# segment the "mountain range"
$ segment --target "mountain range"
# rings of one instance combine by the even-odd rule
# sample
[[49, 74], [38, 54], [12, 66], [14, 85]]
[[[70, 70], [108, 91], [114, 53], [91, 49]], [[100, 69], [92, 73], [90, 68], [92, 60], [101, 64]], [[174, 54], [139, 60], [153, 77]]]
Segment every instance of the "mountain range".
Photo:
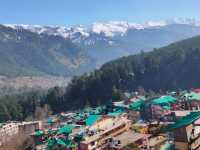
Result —
[[92, 69], [100, 67], [104, 63], [114, 59], [143, 51], [147, 51], [167, 45], [171, 43], [198, 35], [200, 35], [200, 23], [192, 20], [184, 20], [180, 21], [171, 21], [149, 22], [142, 24], [119, 22], [95, 23], [90, 26], [79, 26], [69, 27], [49, 26], [4, 24], [0, 25], [0, 75], [8, 76], [31, 75], [41, 75], [68, 76], [79, 75], [85, 72], [91, 71]]
[[22, 29], [17, 29], [17, 30], [0, 25], [0, 75], [5, 76], [11, 76], [11, 77], [27, 75], [27, 76], [32, 75], [52, 75], [57, 76], [61, 75], [66, 76], [71, 76], [76, 74], [80, 74], [81, 70], [87, 71], [86, 67], [87, 68], [93, 68], [91, 64], [91, 60], [84, 50], [72, 43], [70, 39], [65, 39], [62, 37], [50, 35], [43, 34], [39, 34]]

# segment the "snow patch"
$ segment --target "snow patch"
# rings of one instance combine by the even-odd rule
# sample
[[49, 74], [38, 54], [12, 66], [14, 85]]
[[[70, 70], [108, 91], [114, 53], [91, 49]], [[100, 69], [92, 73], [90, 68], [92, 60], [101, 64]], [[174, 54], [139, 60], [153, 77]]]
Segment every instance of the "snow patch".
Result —
[[[130, 23], [122, 21], [115, 21], [107, 22], [101, 23], [103, 22], [98, 22], [93, 24], [89, 27], [79, 26], [70, 27], [58, 26], [48, 26], [34, 25], [14, 24], [3, 24], [6, 26], [17, 30], [18, 29], [23, 29], [28, 30], [35, 33], [42, 34], [42, 33], [50, 35], [60, 36], [71, 39], [72, 41], [76, 43], [80, 43], [83, 39], [84, 41], [84, 42], [90, 45], [90, 44], [94, 44], [95, 41], [102, 40], [109, 40], [106, 38], [111, 38], [115, 36], [122, 36], [126, 35], [127, 31], [130, 29], [141, 30], [147, 28], [154, 28], [152, 27], [160, 28], [160, 27], [172, 24], [184, 24], [196, 26], [200, 26], [200, 21], [194, 20], [196, 19], [175, 19], [164, 21], [149, 21], [142, 24], [134, 23]], [[92, 33], [99, 34], [99, 36], [94, 37], [89, 35], [94, 34]], [[109, 44], [114, 44], [111, 42], [109, 42]], [[86, 39], [89, 41], [85, 41]]]

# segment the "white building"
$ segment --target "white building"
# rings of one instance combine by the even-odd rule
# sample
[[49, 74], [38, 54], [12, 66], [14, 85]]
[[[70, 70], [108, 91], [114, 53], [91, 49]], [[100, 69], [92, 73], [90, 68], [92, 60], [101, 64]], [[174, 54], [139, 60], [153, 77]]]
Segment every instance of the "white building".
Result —
[[25, 133], [26, 134], [30, 134], [34, 132], [36, 128], [37, 129], [40, 129], [41, 123], [38, 121], [35, 121], [31, 122], [14, 122], [3, 124], [2, 128], [1, 126], [0, 129], [0, 146], [4, 143], [8, 141], [9, 139], [15, 135], [16, 135], [21, 132]]
[[19, 123], [8, 123], [4, 125], [0, 128], [0, 146], [5, 142], [9, 140], [10, 136], [11, 138], [12, 136], [17, 134], [19, 130]]
[[115, 117], [117, 118], [109, 117], [104, 117], [98, 121], [89, 128], [89, 130], [95, 131], [97, 132], [93, 134], [95, 135], [85, 135], [84, 137], [84, 141], [81, 141], [80, 145], [80, 149], [85, 150], [99, 150], [104, 149], [109, 145], [109, 141], [111, 138], [123, 133], [129, 130], [131, 126], [131, 121], [126, 118], [128, 117], [124, 117], [122, 116], [120, 117]]

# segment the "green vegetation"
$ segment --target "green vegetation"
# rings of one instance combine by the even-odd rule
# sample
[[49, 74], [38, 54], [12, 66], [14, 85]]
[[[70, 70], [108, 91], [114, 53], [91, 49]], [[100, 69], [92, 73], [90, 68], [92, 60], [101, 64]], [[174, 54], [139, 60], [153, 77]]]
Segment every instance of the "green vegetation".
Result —
[[200, 60], [199, 62], [200, 54], [200, 36], [181, 41], [159, 49], [155, 49], [151, 52], [146, 53], [142, 52], [139, 54], [121, 58], [110, 62], [104, 65], [98, 70], [96, 70], [89, 75], [86, 74], [79, 77], [75, 77], [72, 81], [68, 87], [66, 91], [64, 100], [64, 104], [70, 104], [70, 109], [84, 107], [88, 103], [94, 106], [98, 104], [106, 103], [114, 97], [121, 97], [118, 92], [132, 91], [136, 90], [140, 87], [142, 87], [147, 91], [164, 91], [178, 89], [188, 89], [192, 87], [198, 87], [200, 82]]
[[30, 117], [33, 118], [36, 108], [37, 107], [41, 106], [40, 104], [40, 100], [42, 97], [42, 95], [38, 92], [29, 92], [31, 93], [26, 93], [18, 95], [6, 96], [1, 97], [0, 100], [0, 122], [2, 122], [10, 120], [22, 120], [30, 118]]
[[[24, 93], [13, 95], [9, 95], [0, 97], [0, 123], [3, 122], [11, 120], [21, 121], [24, 120], [30, 121], [36, 119], [43, 119], [48, 117], [52, 112], [52, 111], [55, 112], [55, 109], [51, 110], [49, 104], [54, 105], [48, 101], [50, 103], [48, 104], [45, 103], [46, 99], [49, 99], [49, 95], [53, 96], [51, 97], [58, 99], [55, 97], [59, 95], [55, 95], [51, 94], [53, 90], [59, 89], [56, 87], [52, 89], [50, 89], [49, 91], [45, 91], [39, 90], [41, 91], [35, 91]], [[63, 89], [59, 88], [61, 92], [61, 90]]]

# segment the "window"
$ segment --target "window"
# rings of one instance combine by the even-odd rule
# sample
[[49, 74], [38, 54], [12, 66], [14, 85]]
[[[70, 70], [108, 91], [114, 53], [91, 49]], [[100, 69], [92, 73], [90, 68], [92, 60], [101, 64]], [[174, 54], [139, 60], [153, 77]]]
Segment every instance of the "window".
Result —
[[95, 141], [93, 141], [92, 143], [91, 141], [91, 146], [94, 146], [95, 145]]

